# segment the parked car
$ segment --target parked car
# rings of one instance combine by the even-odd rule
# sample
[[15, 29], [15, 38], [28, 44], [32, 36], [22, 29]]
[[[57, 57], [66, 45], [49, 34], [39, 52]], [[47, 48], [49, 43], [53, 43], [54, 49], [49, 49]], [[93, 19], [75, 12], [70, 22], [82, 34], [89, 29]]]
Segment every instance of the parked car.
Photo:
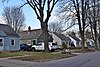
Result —
[[57, 44], [58, 43], [51, 43], [50, 46], [53, 47], [51, 48], [55, 50], [59, 48]]
[[[35, 45], [32, 45], [32, 51], [39, 51], [37, 50], [41, 51], [39, 50], [44, 50], [44, 42], [41, 42]], [[56, 43], [49, 42], [48, 45], [50, 51], [55, 51], [58, 47]]]
[[20, 44], [20, 50], [29, 51], [33, 50], [32, 49], [32, 46], [30, 45], [24, 44]]

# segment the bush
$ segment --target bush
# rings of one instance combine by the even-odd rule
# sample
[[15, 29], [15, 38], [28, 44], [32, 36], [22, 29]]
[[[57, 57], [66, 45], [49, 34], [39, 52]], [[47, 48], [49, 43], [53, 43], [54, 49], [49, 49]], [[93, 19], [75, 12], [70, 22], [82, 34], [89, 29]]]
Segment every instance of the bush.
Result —
[[63, 43], [63, 45], [62, 43], [63, 49], [67, 49], [67, 44]]
[[68, 47], [68, 49], [75, 49], [73, 50], [78, 49], [79, 49], [80, 51], [81, 47]]
[[64, 51], [60, 53], [64, 54], [71, 54], [71, 52], [70, 52], [69, 52]]

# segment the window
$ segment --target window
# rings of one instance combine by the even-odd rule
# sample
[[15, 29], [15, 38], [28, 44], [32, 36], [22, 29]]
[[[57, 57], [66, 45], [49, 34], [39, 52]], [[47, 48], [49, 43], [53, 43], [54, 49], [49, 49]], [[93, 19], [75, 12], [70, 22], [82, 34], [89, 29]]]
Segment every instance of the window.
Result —
[[0, 46], [3, 46], [3, 39], [0, 39]]
[[27, 43], [29, 45], [31, 45], [31, 40], [28, 40]]
[[79, 42], [76, 42], [77, 45], [79, 45]]
[[57, 45], [57, 43], [52, 43], [52, 45]]
[[15, 44], [14, 41], [15, 43], [14, 39], [11, 39], [11, 45], [15, 45]]
[[4, 40], [0, 39], [0, 43], [1, 42]]

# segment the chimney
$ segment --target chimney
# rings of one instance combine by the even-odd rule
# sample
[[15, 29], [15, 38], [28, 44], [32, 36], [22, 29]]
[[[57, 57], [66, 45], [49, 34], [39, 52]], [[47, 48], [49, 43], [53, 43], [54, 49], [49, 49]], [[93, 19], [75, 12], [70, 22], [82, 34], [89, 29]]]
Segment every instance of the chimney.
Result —
[[31, 31], [31, 27], [29, 25], [28, 29], [29, 33]]

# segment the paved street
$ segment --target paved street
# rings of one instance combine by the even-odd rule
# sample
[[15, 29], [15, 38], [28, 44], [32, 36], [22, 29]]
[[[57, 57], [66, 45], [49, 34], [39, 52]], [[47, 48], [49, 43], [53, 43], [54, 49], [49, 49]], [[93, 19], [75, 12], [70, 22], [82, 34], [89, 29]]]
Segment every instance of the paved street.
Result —
[[97, 51], [95, 52], [82, 54], [78, 56], [73, 57], [64, 59], [56, 60], [45, 62], [30, 62], [26, 61], [12, 60], [4, 59], [0, 59], [0, 65], [2, 65], [6, 67], [100, 67], [100, 51]]

